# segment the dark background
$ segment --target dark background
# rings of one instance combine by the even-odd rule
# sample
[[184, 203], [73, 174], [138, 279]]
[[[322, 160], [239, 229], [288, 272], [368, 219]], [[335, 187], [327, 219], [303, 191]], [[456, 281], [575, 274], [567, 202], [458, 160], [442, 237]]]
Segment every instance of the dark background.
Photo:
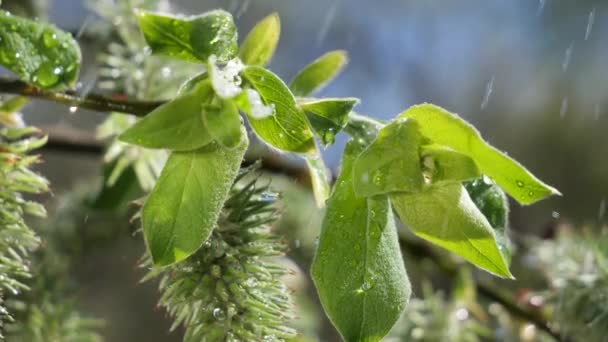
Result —
[[[548, 223], [558, 217], [579, 224], [604, 222], [605, 198], [608, 193], [607, 125], [608, 121], [608, 3], [604, 1], [532, 0], [497, 1], [315, 0], [256, 0], [206, 1], [167, 1], [168, 10], [174, 13], [196, 14], [219, 6], [233, 13], [242, 35], [257, 21], [273, 11], [279, 12], [282, 22], [281, 42], [270, 68], [288, 80], [303, 66], [327, 50], [344, 49], [349, 51], [351, 60], [347, 69], [322, 95], [359, 97], [362, 101], [357, 111], [380, 118], [391, 118], [414, 103], [431, 102], [458, 113], [476, 125], [486, 139], [518, 160], [542, 179], [565, 194], [526, 208], [513, 204], [512, 225], [515, 231], [540, 233]], [[82, 297], [83, 306], [108, 321], [104, 332], [108, 341], [168, 341], [167, 324], [161, 311], [154, 308], [155, 287], [138, 285], [139, 274], [133, 271], [144, 248], [139, 239], [126, 238], [109, 249], [100, 247], [83, 265], [80, 275], [84, 283]], [[100, 171], [100, 157], [88, 155], [47, 152], [42, 170], [52, 182], [55, 195], [67, 191], [75, 185], [90, 182]], [[26, 120], [37, 125], [89, 137], [105, 115], [80, 110], [71, 115], [66, 106], [37, 102], [26, 111]], [[75, 34], [95, 17], [82, 0], [56, 0], [48, 2], [48, 20]], [[84, 49], [85, 65], [82, 75], [83, 82], [94, 81], [95, 51]], [[335, 170], [346, 137], [340, 137], [337, 144], [325, 152], [327, 164]], [[83, 47], [93, 43], [83, 38]]]

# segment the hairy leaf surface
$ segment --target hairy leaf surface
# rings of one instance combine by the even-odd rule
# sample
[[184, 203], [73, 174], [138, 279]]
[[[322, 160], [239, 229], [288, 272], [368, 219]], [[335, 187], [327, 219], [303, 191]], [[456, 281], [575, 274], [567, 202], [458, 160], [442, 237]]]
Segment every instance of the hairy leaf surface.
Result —
[[387, 334], [399, 317], [407, 304], [411, 292], [410, 285], [399, 248], [397, 233], [390, 204], [386, 195], [369, 198], [362, 198], [355, 195], [352, 182], [352, 166], [355, 158], [363, 148], [358, 142], [352, 141], [347, 144], [342, 163], [342, 170], [333, 193], [328, 202], [328, 206], [311, 272], [322, 304], [332, 322], [346, 341], [379, 341]]
[[497, 244], [496, 237], [492, 227], [486, 218], [473, 202], [464, 188], [460, 183], [437, 186], [430, 186], [418, 193], [391, 194], [391, 201], [402, 222], [408, 226], [416, 235], [461, 256], [475, 265], [496, 275], [503, 277], [511, 278], [512, 276]]
[[463, 153], [471, 157], [479, 167], [482, 173], [494, 180], [499, 186], [520, 203], [525, 204], [530, 204], [554, 194], [559, 194], [559, 191], [544, 183], [533, 175], [520, 164], [484, 141], [476, 129], [458, 116], [432, 104], [424, 104], [410, 107], [398, 117], [414, 119], [420, 123], [422, 134], [437, 144], [448, 146], [456, 151]]
[[277, 13], [273, 13], [262, 20], [255, 25], [240, 46], [239, 56], [243, 63], [247, 65], [252, 65], [265, 66], [271, 59], [274, 54], [280, 35], [280, 20]]
[[227, 195], [238, 170], [248, 143], [245, 131], [241, 143], [236, 149], [228, 149], [215, 142], [194, 151], [172, 153], [157, 183], [143, 207], [142, 220], [145, 239], [155, 265], [166, 266], [184, 259], [196, 251], [209, 236], [214, 228]]
[[249, 66], [243, 70], [242, 75], [259, 94], [264, 104], [274, 107], [271, 115], [260, 117], [256, 115], [251, 110], [246, 113], [252, 128], [261, 139], [272, 146], [285, 151], [307, 153], [314, 151], [315, 147], [313, 136], [305, 116], [297, 106], [294, 96], [280, 78], [271, 72], [263, 68], [255, 66]]
[[42, 88], [51, 89], [60, 89], [72, 86], [77, 81], [81, 60], [81, 53], [77, 43], [70, 34], [63, 31], [52, 25], [19, 17], [4, 11], [0, 11], [0, 65], [15, 73], [19, 78], [26, 82]]

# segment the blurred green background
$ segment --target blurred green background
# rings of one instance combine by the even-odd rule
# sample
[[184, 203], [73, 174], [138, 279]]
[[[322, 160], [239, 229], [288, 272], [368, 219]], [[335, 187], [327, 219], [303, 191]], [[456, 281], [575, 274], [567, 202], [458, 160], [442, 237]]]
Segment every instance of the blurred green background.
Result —
[[[558, 220], [577, 223], [605, 223], [606, 197], [608, 193], [607, 127], [608, 123], [608, 2], [596, 0], [485, 1], [331, 0], [232, 0], [218, 1], [177, 0], [165, 2], [165, 8], [172, 13], [196, 14], [219, 6], [233, 13], [242, 35], [257, 21], [272, 12], [279, 12], [282, 22], [281, 42], [270, 68], [287, 80], [301, 67], [327, 50], [344, 49], [349, 51], [351, 61], [345, 72], [322, 93], [327, 96], [354, 96], [363, 99], [357, 111], [380, 118], [390, 118], [413, 104], [431, 102], [458, 113], [473, 123], [492, 144], [506, 151], [545, 181], [561, 190], [564, 196], [551, 198], [531, 207], [523, 208], [513, 202], [511, 218], [513, 231], [542, 234]], [[140, 285], [136, 263], [144, 250], [140, 237], [126, 234], [117, 243], [92, 250], [77, 272], [82, 282], [82, 307], [107, 321], [104, 333], [108, 341], [178, 341], [177, 334], [168, 334], [168, 323], [162, 311], [155, 308], [156, 292], [154, 284]], [[81, 76], [84, 87], [95, 84], [99, 47], [94, 38], [86, 33], [94, 29], [98, 17], [90, 11], [86, 0], [53, 0], [32, 5], [26, 0], [3, 0], [3, 7], [30, 11], [41, 10], [38, 15], [77, 35], [83, 47], [85, 63]], [[40, 170], [51, 180], [55, 197], [82, 184], [95, 185], [101, 169], [101, 157], [95, 154], [47, 150]], [[36, 101], [25, 112], [27, 122], [88, 142], [93, 139], [95, 128], [106, 115], [79, 110], [73, 114], [64, 106]], [[308, 193], [290, 191], [286, 202], [288, 207], [284, 226], [299, 225], [302, 237], [289, 242], [297, 261], [304, 259], [317, 234], [320, 212], [315, 209]], [[335, 172], [345, 140], [344, 136], [324, 153], [328, 166]], [[293, 189], [300, 185], [285, 179], [277, 179], [276, 188]], [[311, 284], [302, 281], [303, 290], [311, 292]], [[93, 222], [103, 227], [104, 220]]]

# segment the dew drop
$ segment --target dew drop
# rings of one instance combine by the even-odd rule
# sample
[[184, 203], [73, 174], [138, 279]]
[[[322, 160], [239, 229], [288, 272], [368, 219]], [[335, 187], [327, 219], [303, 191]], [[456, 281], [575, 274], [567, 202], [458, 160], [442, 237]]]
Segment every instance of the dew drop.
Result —
[[221, 308], [215, 308], [212, 312], [214, 318], [219, 321], [222, 321], [226, 319], [226, 316], [224, 312]]
[[47, 30], [42, 34], [43, 42], [44, 46], [48, 48], [52, 48], [56, 47], [58, 43], [57, 40], [57, 35], [52, 31], [51, 30]]
[[516, 181], [517, 186], [521, 188], [525, 186], [524, 185], [523, 181], [519, 180]]

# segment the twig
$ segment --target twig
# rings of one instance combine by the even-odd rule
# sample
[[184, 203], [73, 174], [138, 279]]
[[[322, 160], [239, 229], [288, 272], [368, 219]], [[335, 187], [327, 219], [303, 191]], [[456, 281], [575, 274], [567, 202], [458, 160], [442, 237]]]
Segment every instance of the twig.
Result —
[[[111, 99], [95, 94], [80, 96], [75, 91], [55, 92], [49, 91], [34, 87], [23, 82], [0, 77], [0, 93], [6, 93], [42, 99], [102, 112], [118, 112], [132, 114], [136, 116], [144, 116], [148, 113], [162, 104], [163, 102], [136, 101]], [[499, 303], [512, 314], [535, 325], [539, 329], [547, 333], [559, 341], [567, 341], [561, 334], [550, 327], [546, 320], [520, 306], [509, 298], [503, 295], [500, 291], [485, 283], [477, 283], [476, 286], [479, 293], [489, 299]], [[434, 262], [443, 273], [453, 278], [457, 276], [457, 266], [447, 260], [429, 246], [404, 239], [399, 239], [402, 248], [415, 255], [427, 258]], [[54, 134], [44, 148], [71, 152], [101, 154], [104, 146], [100, 143], [79, 141]], [[300, 180], [307, 179], [307, 171], [302, 167], [290, 164], [278, 158], [270, 156], [263, 156], [262, 161], [263, 167], [274, 172], [282, 173]], [[252, 163], [253, 159], [247, 159], [244, 164]]]
[[94, 94], [89, 94], [81, 96], [76, 92], [71, 90], [59, 92], [54, 92], [29, 85], [22, 81], [0, 77], [0, 93], [19, 95], [60, 103], [71, 106], [88, 109], [101, 112], [118, 112], [131, 114], [137, 116], [144, 116], [165, 102], [160, 101], [146, 101], [118, 100]]

